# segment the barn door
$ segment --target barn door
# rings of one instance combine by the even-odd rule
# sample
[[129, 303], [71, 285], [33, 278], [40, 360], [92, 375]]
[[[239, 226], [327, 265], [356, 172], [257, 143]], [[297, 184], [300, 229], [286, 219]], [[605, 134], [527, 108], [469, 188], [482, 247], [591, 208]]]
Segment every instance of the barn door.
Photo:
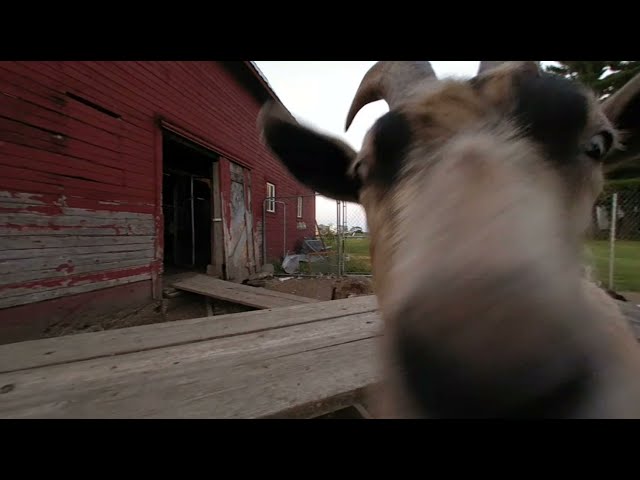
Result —
[[240, 282], [246, 279], [256, 271], [255, 262], [253, 220], [251, 214], [247, 181], [249, 172], [241, 166], [229, 161], [231, 182], [230, 189], [230, 223], [228, 228], [227, 255], [227, 279], [231, 281]]
[[173, 249], [174, 247], [174, 260], [175, 264], [183, 267], [192, 267], [195, 263], [194, 259], [193, 210], [193, 178], [189, 175], [177, 175], [174, 187], [174, 229], [175, 227]]

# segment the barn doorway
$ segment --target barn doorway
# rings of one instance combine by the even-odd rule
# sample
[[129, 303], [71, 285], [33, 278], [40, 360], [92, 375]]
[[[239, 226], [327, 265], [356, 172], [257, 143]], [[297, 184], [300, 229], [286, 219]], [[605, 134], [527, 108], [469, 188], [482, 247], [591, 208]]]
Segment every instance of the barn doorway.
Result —
[[216, 172], [219, 155], [212, 151], [169, 131], [163, 131], [163, 202], [164, 230], [164, 275], [186, 271], [208, 272], [216, 248], [223, 248], [215, 244], [215, 236], [212, 227], [212, 213], [215, 207], [214, 182], [217, 182]]

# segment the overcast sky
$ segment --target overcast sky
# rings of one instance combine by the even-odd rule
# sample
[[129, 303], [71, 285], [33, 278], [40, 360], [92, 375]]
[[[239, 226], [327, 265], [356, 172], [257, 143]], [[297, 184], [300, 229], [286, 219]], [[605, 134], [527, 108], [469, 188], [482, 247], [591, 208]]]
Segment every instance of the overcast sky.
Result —
[[[389, 110], [384, 101], [375, 102], [364, 107], [355, 118], [349, 130], [344, 132], [346, 116], [354, 95], [366, 71], [373, 65], [376, 61], [255, 61], [256, 64], [284, 104], [298, 120], [344, 140], [359, 151], [366, 132], [379, 117]], [[439, 78], [452, 77], [471, 78], [477, 71], [479, 61], [433, 61], [432, 65]], [[316, 206], [316, 217], [319, 224], [336, 224], [336, 202], [320, 196]], [[349, 204], [347, 208], [347, 227], [358, 226], [365, 227], [365, 214], [358, 205]], [[541, 62], [546, 65], [551, 62]]]

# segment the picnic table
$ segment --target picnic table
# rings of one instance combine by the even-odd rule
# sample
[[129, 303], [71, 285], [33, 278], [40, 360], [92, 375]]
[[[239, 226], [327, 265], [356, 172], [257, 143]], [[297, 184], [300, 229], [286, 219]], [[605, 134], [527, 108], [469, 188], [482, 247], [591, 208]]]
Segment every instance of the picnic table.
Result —
[[[0, 418], [315, 418], [359, 404], [368, 391], [376, 386], [380, 378], [377, 352], [381, 323], [374, 295], [141, 326], [10, 344], [0, 346]], [[640, 334], [640, 309], [632, 303], [619, 303], [639, 338]]]
[[381, 321], [376, 311], [377, 305], [373, 295], [353, 298], [157, 324], [16, 343], [0, 346], [0, 418], [313, 418], [348, 407], [359, 402], [366, 390], [377, 382], [376, 350]]

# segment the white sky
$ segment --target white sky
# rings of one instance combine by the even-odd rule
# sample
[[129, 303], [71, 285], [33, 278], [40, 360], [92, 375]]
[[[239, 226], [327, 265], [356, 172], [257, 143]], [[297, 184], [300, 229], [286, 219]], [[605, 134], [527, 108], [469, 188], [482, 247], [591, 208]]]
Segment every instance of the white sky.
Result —
[[[346, 116], [354, 95], [366, 71], [373, 65], [376, 61], [255, 61], [256, 64], [284, 104], [299, 121], [341, 138], [359, 151], [366, 132], [378, 118], [389, 110], [384, 101], [375, 102], [364, 107], [355, 118], [348, 132], [344, 131]], [[456, 77], [471, 78], [477, 71], [479, 61], [432, 61], [432, 65], [438, 77]], [[318, 224], [336, 224], [336, 201], [319, 196], [316, 203], [316, 217]], [[366, 227], [364, 212], [359, 205], [349, 204], [347, 208], [346, 222], [348, 227], [357, 226]], [[547, 64], [552, 62], [541, 62]]]

